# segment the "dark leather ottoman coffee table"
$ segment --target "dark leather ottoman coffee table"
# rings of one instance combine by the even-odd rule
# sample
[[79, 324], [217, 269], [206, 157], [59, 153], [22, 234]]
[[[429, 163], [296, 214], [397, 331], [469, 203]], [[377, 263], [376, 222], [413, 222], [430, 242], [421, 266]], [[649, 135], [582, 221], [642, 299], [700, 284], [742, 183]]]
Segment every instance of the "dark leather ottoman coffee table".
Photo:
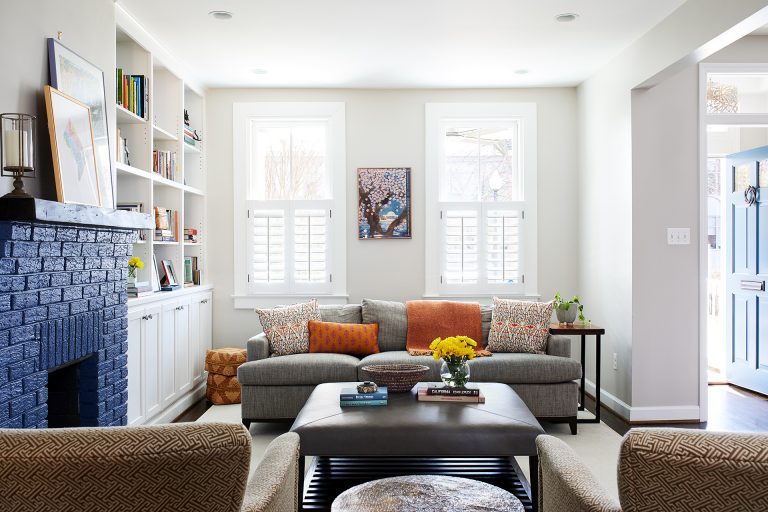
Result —
[[[313, 474], [317, 478], [317, 470], [327, 473], [324, 485], [328, 488], [334, 470], [359, 475], [338, 486], [338, 495], [346, 484], [359, 485], [362, 481], [403, 474], [443, 474], [476, 478], [504, 488], [521, 484], [526, 491], [529, 504], [533, 504], [531, 489], [535, 491], [538, 466], [535, 438], [544, 432], [539, 423], [516, 393], [504, 383], [476, 383], [486, 398], [485, 404], [462, 403], [420, 402], [416, 400], [416, 389], [426, 383], [419, 383], [410, 393], [390, 394], [388, 406], [344, 408], [339, 407], [339, 394], [342, 388], [354, 387], [356, 382], [319, 384], [315, 389], [290, 428], [301, 436], [301, 455], [317, 457]], [[529, 456], [531, 483], [529, 488], [514, 460], [514, 456]], [[503, 482], [496, 481], [513, 478], [516, 472], [520, 480]], [[307, 502], [305, 497], [304, 510], [313, 509]], [[372, 466], [382, 471], [372, 472]]]

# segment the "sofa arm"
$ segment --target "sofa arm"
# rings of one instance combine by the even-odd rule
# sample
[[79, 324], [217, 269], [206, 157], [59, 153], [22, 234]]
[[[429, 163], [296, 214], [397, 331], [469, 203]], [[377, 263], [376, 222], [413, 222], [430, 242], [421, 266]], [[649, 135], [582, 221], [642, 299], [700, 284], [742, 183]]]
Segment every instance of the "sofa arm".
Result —
[[262, 332], [248, 340], [247, 345], [247, 360], [250, 361], [265, 359], [269, 357], [269, 343], [266, 334]]
[[299, 449], [300, 443], [298, 433], [288, 432], [274, 439], [269, 445], [248, 484], [241, 512], [293, 512], [298, 510], [299, 482]]
[[622, 512], [618, 502], [604, 491], [593, 475], [568, 445], [560, 439], [546, 435], [539, 435], [536, 440], [539, 459], [538, 480], [538, 511], [543, 512], [556, 512], [560, 511], [579, 512]]
[[547, 350], [547, 354], [550, 355], [564, 357], [571, 357], [571, 342], [569, 337], [558, 335], [550, 335], [548, 339]]

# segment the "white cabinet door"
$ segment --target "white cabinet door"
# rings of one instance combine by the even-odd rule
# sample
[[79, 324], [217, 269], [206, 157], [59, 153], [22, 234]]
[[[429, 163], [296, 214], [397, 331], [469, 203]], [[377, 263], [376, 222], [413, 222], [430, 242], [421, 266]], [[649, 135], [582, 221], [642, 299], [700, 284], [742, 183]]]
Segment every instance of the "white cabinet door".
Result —
[[177, 393], [184, 393], [188, 391], [192, 388], [192, 378], [189, 354], [189, 321], [190, 299], [188, 296], [179, 300], [174, 308], [175, 368], [174, 367], [176, 377], [175, 386]]
[[201, 381], [203, 372], [201, 356], [200, 315], [200, 296], [193, 296], [190, 301], [189, 308], [189, 349], [188, 353], [192, 379], [192, 385], [195, 386]]
[[143, 381], [142, 372], [143, 361], [142, 352], [142, 317], [144, 313], [143, 309], [129, 311], [128, 316], [128, 393], [128, 408], [127, 413], [128, 425], [139, 425], [143, 423], [145, 419], [144, 414], [144, 396], [142, 386]]
[[147, 420], [162, 410], [161, 379], [161, 306], [153, 306], [145, 309], [142, 318], [142, 349], [143, 363], [144, 415]]
[[199, 302], [200, 306], [199, 315], [200, 319], [199, 326], [200, 331], [201, 357], [202, 373], [204, 373], [204, 364], [206, 351], [212, 348], [212, 293], [206, 293], [201, 298]]
[[177, 301], [169, 301], [162, 305], [160, 324], [160, 388], [163, 408], [167, 407], [177, 398], [176, 375], [176, 320], [175, 309], [178, 305]]

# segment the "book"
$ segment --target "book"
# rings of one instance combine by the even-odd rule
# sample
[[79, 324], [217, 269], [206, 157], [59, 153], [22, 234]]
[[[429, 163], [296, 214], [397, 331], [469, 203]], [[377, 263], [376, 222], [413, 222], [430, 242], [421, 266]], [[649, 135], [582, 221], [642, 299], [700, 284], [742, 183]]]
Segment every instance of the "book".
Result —
[[388, 391], [386, 386], [382, 386], [375, 393], [359, 393], [356, 388], [343, 388], [340, 393], [340, 401], [356, 401], [379, 400], [387, 400], [388, 396]]
[[351, 407], [374, 406], [386, 406], [389, 402], [386, 400], [349, 400], [341, 401], [340, 399], [340, 407]]
[[431, 385], [425, 389], [427, 389], [427, 395], [464, 396], [476, 397], [480, 395], [480, 390], [477, 388], [454, 388], [446, 386], [439, 386]]
[[193, 270], [192, 257], [188, 256], [184, 256], [184, 283], [186, 284], [193, 283]]
[[417, 397], [417, 401], [442, 402], [475, 403], [485, 403], [485, 397], [482, 393], [478, 396], [465, 396], [443, 395], [432, 395], [428, 394], [428, 388], [424, 387], [418, 388]]

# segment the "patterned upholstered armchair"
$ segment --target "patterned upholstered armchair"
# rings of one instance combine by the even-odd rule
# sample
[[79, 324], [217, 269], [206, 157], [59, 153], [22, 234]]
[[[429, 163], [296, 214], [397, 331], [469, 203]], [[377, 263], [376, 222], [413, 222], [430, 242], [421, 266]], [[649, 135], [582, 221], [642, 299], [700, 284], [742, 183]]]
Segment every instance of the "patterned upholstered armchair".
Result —
[[539, 455], [539, 512], [731, 512], [768, 511], [768, 434], [726, 433], [679, 429], [633, 429], [625, 437], [622, 444], [618, 466], [619, 503], [603, 491], [594, 477], [565, 442], [550, 436], [540, 436], [537, 440]]
[[27, 511], [150, 511], [292, 512], [297, 510], [299, 441], [297, 434], [289, 433], [279, 437], [270, 444], [261, 462], [248, 483], [251, 446], [250, 434], [240, 425], [217, 423], [187, 423], [161, 426], [32, 430], [0, 430], [0, 510]]

